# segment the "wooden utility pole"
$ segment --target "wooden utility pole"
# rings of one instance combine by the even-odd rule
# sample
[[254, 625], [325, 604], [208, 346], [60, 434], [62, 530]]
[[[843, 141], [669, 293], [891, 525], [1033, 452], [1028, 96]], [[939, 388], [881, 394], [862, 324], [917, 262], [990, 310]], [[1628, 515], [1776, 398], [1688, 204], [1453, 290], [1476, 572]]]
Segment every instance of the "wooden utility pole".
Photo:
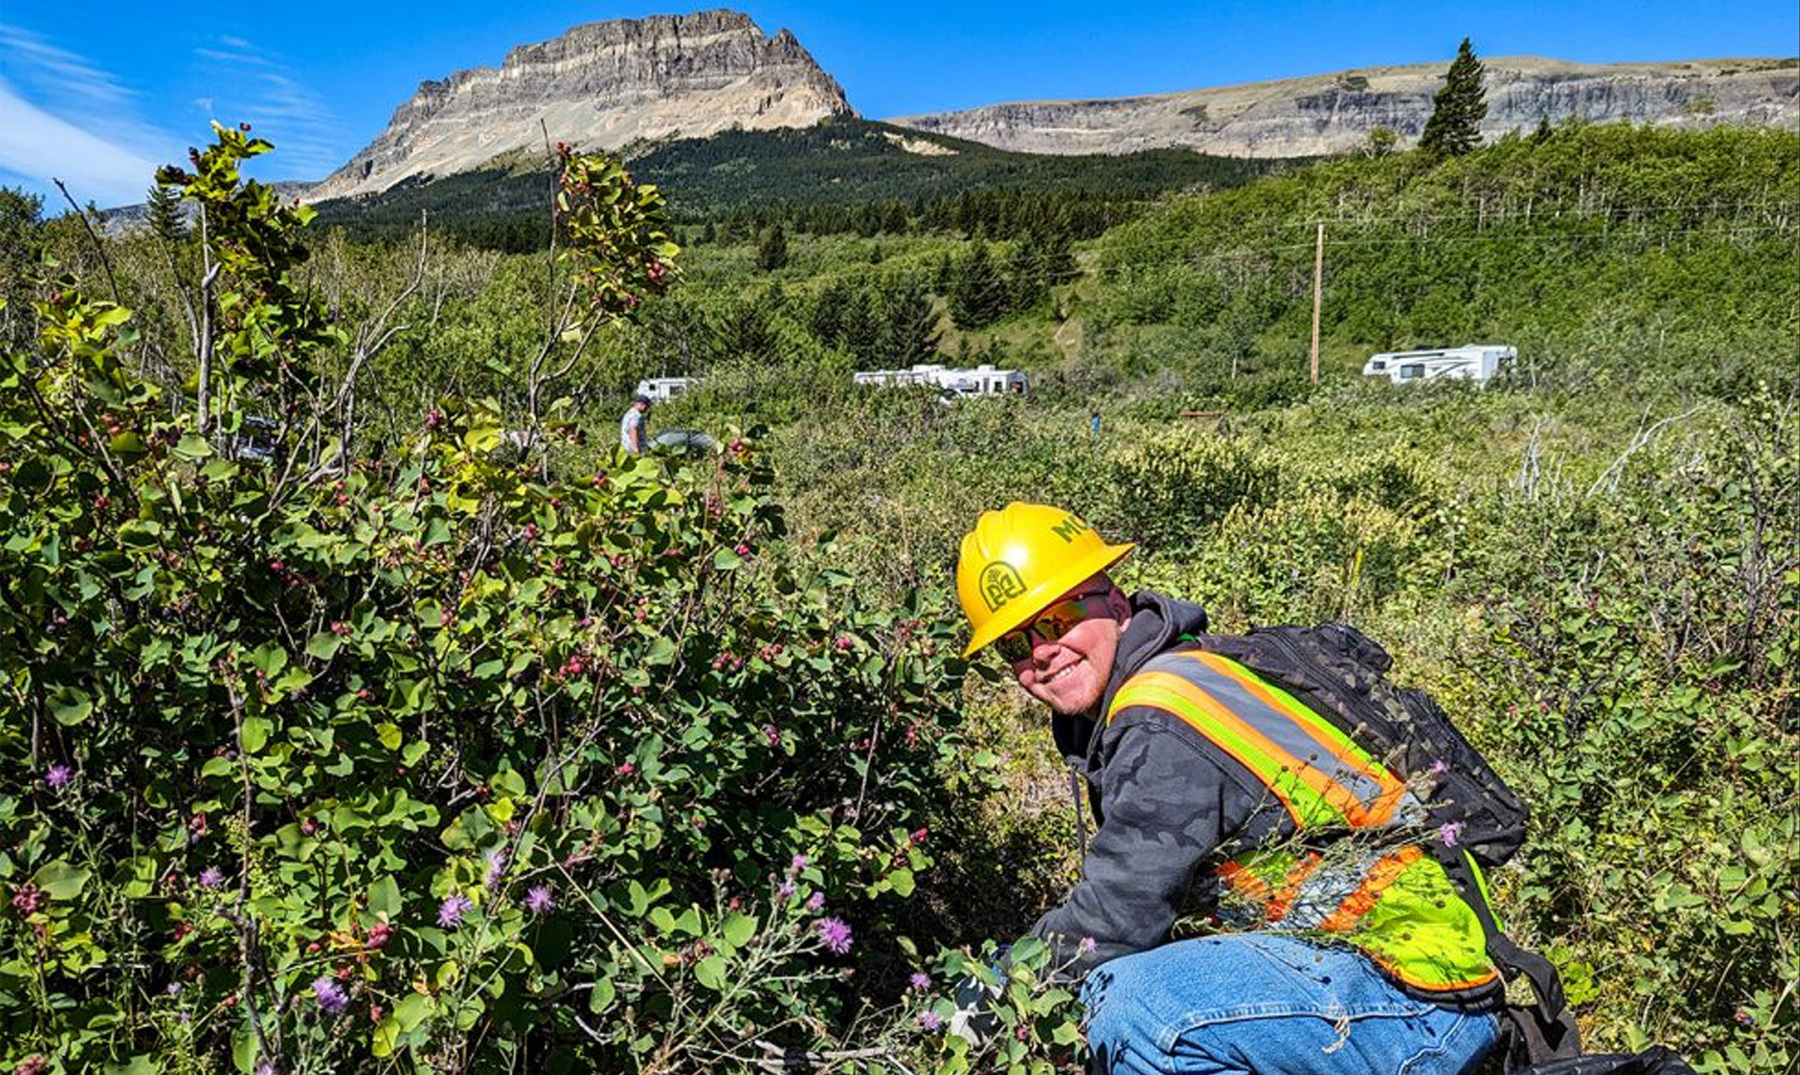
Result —
[[1324, 225], [1321, 220], [1317, 226], [1317, 239], [1316, 239], [1310, 362], [1312, 383], [1317, 384], [1319, 379], [1320, 325], [1322, 294], [1322, 274]]

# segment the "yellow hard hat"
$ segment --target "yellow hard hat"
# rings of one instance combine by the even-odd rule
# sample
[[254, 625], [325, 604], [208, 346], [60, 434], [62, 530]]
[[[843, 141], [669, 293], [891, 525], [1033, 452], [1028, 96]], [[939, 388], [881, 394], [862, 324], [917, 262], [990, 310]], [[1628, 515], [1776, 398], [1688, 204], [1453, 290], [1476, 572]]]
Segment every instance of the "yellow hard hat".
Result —
[[1082, 581], [1112, 566], [1134, 548], [1133, 544], [1109, 545], [1093, 528], [1069, 511], [1051, 506], [1015, 501], [998, 511], [986, 511], [962, 541], [956, 574], [959, 599], [974, 632], [963, 656], [968, 657], [1027, 622]]

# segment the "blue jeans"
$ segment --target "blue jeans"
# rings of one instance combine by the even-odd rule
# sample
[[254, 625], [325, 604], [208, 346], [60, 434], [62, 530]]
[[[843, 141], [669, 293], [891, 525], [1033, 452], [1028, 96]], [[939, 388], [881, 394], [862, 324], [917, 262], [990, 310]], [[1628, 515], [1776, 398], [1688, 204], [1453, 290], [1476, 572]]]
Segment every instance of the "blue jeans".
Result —
[[1135, 1075], [1460, 1075], [1474, 1071], [1497, 1038], [1497, 1022], [1492, 1014], [1458, 1012], [1407, 996], [1363, 956], [1341, 947], [1324, 947], [1284, 935], [1248, 933], [1180, 941], [1104, 963], [1089, 974], [1082, 992], [1095, 1071]]

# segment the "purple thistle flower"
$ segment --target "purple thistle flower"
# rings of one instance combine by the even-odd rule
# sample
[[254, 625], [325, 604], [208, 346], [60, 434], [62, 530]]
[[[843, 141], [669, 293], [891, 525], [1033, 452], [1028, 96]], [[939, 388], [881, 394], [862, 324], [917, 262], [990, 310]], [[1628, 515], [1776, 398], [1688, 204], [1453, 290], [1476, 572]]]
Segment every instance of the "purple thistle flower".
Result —
[[208, 865], [199, 875], [197, 881], [202, 888], [211, 889], [220, 887], [226, 881], [223, 873], [216, 867]]
[[489, 851], [486, 856], [487, 865], [484, 880], [484, 887], [491, 890], [497, 886], [505, 873], [508, 855], [506, 850], [502, 848]]
[[1434, 762], [1428, 771], [1428, 775], [1435, 777], [1443, 774], [1448, 771], [1448, 764], [1441, 759]]
[[848, 924], [835, 917], [826, 917], [818, 923], [819, 931], [827, 949], [837, 955], [847, 954], [852, 946], [852, 931]]
[[526, 907], [534, 914], [543, 914], [553, 909], [555, 905], [554, 897], [551, 887], [546, 884], [533, 885], [528, 891], [525, 900]]
[[1464, 821], [1450, 821], [1440, 826], [1438, 834], [1441, 841], [1446, 847], [1454, 847], [1458, 844], [1461, 834], [1465, 827]]
[[340, 1015], [348, 1008], [349, 996], [338, 983], [329, 976], [321, 976], [314, 981], [313, 988], [319, 1008], [328, 1015]]
[[815, 891], [809, 898], [806, 904], [808, 910], [815, 912], [821, 910], [825, 901], [823, 893], [819, 891]]
[[809, 860], [806, 855], [797, 853], [793, 855], [790, 866], [791, 870], [797, 872], [805, 869], [808, 865]]
[[52, 789], [59, 789], [67, 785], [73, 779], [73, 769], [66, 764], [58, 763], [49, 767], [45, 774], [44, 780], [46, 785]]
[[784, 880], [777, 886], [776, 893], [778, 899], [786, 899], [790, 898], [794, 895], [796, 886], [792, 880]]
[[1091, 954], [1097, 947], [1097, 941], [1092, 937], [1083, 937], [1079, 943], [1079, 951], [1083, 954]]
[[256, 1075], [277, 1075], [274, 1064], [270, 1061], [264, 1060], [256, 1067]]
[[474, 906], [469, 898], [460, 894], [452, 894], [440, 903], [437, 919], [441, 927], [456, 928], [461, 924], [464, 913]]
[[910, 977], [909, 981], [912, 988], [918, 991], [926, 991], [930, 989], [931, 985], [931, 980], [928, 974], [922, 971], [915, 971]]
[[935, 1032], [941, 1029], [943, 1022], [942, 1017], [935, 1011], [927, 1010], [919, 1013], [917, 1019], [918, 1024], [925, 1030]]

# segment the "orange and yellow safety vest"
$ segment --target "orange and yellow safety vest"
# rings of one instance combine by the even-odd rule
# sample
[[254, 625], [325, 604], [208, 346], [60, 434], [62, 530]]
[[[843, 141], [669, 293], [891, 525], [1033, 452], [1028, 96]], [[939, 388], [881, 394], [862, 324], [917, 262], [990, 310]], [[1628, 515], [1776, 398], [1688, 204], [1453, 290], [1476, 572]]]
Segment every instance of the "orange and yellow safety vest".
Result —
[[[1407, 782], [1324, 717], [1242, 665], [1219, 655], [1191, 648], [1160, 654], [1127, 680], [1111, 701], [1106, 720], [1131, 707], [1150, 707], [1178, 718], [1254, 775], [1291, 819], [1296, 835], [1239, 855], [1218, 868], [1220, 878], [1255, 910], [1259, 928], [1326, 935], [1355, 945], [1401, 983], [1435, 994], [1483, 992], [1500, 977], [1488, 955], [1481, 920], [1427, 845], [1426, 813]], [[1466, 860], [1479, 891], [1472, 898], [1485, 900], [1485, 884], [1472, 858]], [[1343, 838], [1316, 839], [1340, 831]]]

